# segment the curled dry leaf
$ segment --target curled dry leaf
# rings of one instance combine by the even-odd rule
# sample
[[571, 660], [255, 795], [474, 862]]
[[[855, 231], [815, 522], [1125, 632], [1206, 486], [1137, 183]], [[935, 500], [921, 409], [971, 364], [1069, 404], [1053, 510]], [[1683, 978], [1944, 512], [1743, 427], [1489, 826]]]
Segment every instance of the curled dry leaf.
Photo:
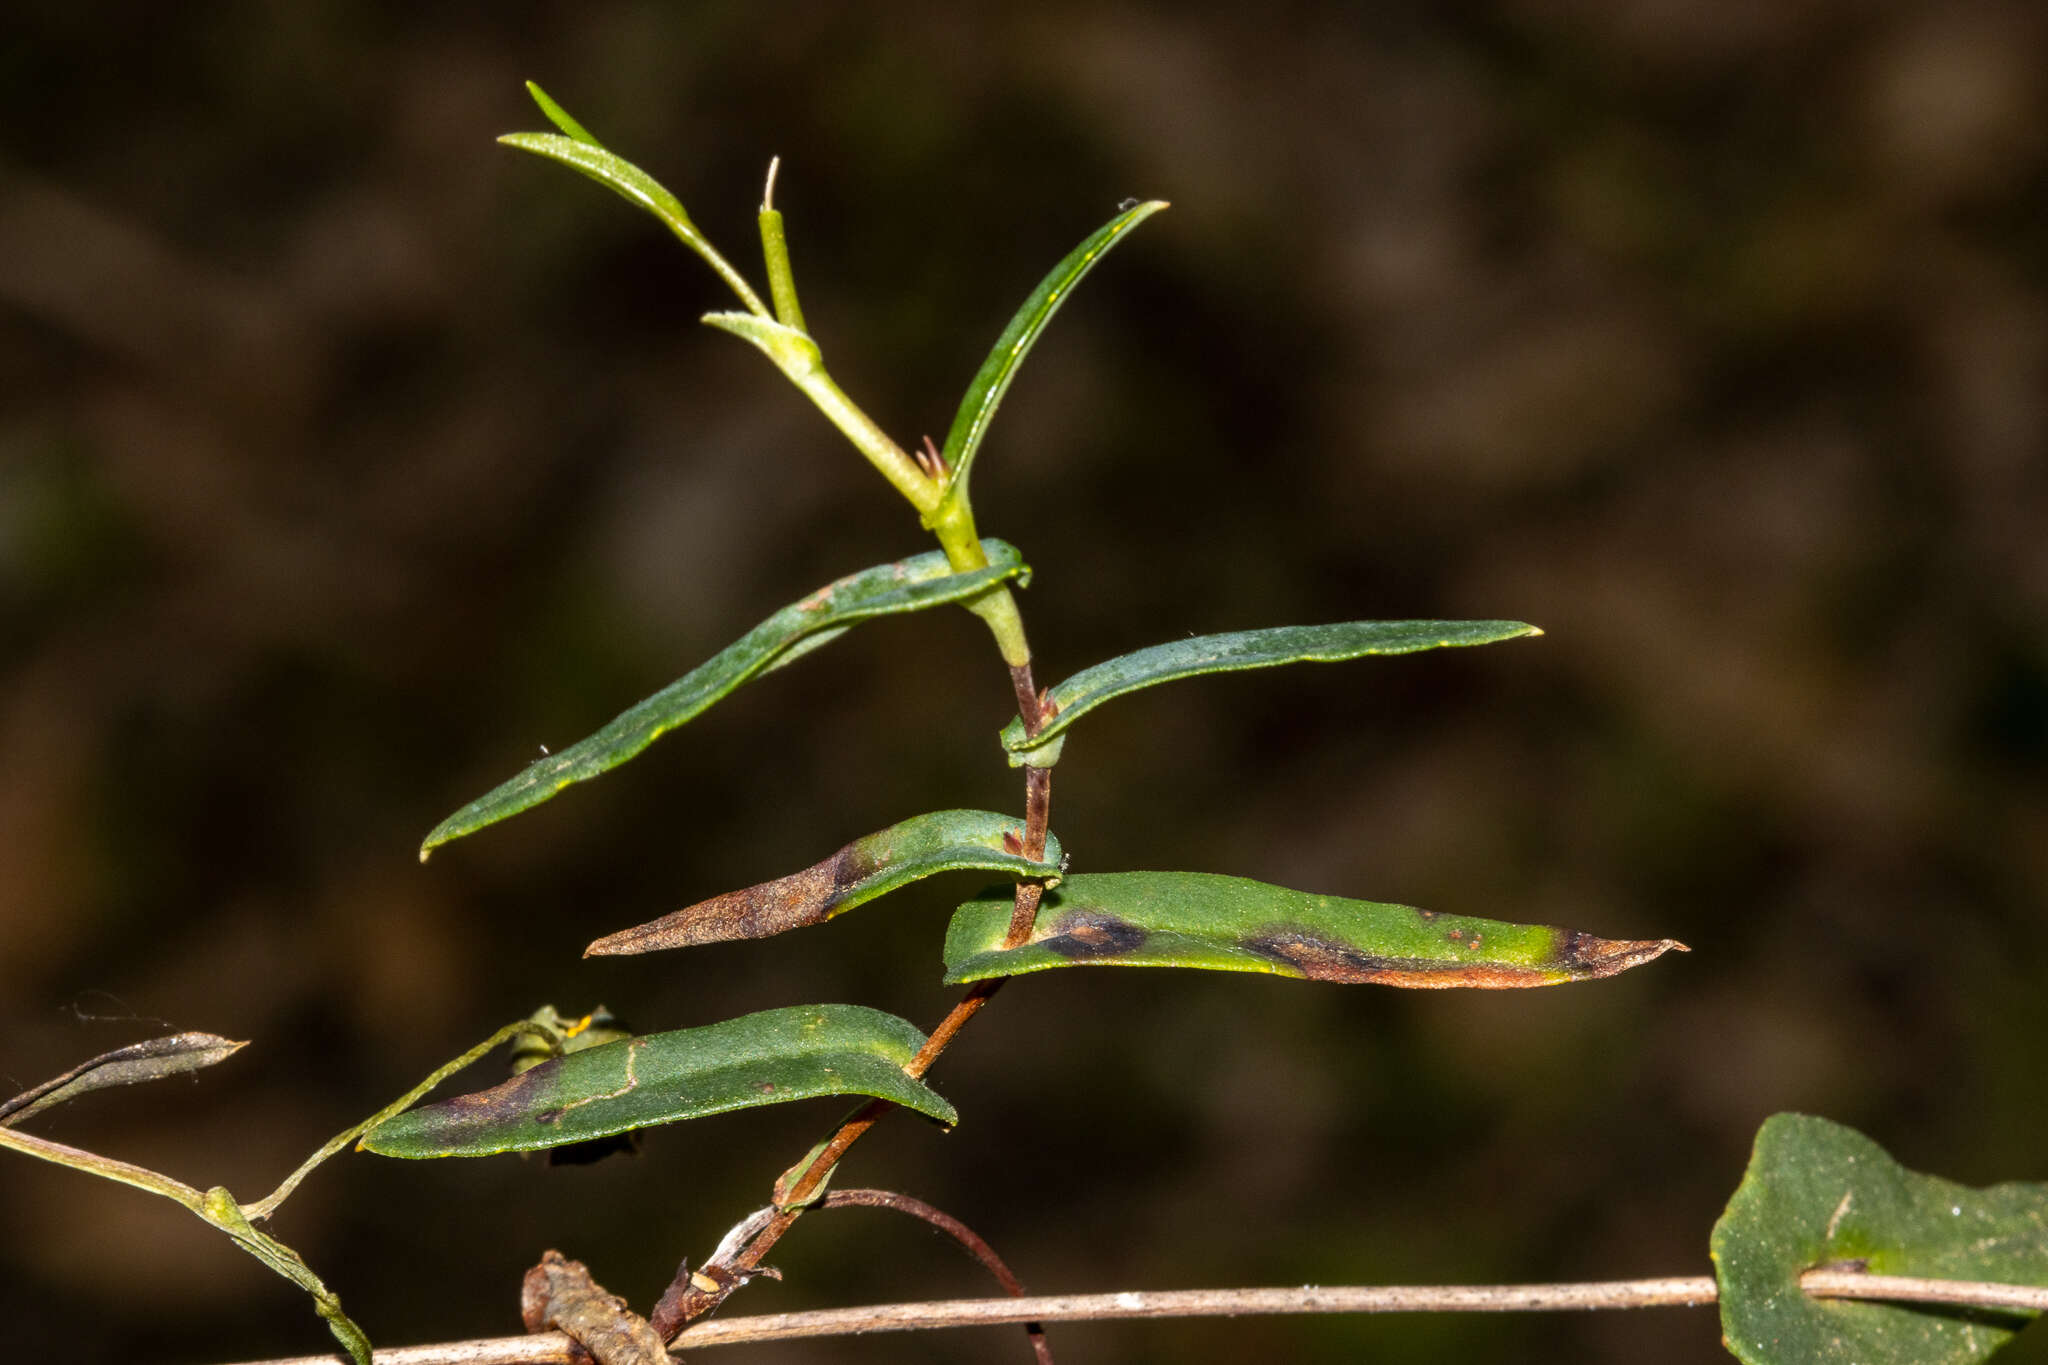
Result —
[[187, 1032], [140, 1042], [107, 1052], [0, 1103], [0, 1123], [14, 1124], [53, 1106], [95, 1090], [150, 1081], [199, 1070], [225, 1060], [247, 1044], [204, 1032]]
[[665, 1345], [646, 1320], [630, 1311], [623, 1299], [609, 1293], [594, 1281], [585, 1265], [551, 1249], [545, 1252], [540, 1263], [526, 1271], [521, 1296], [522, 1319], [530, 1333], [559, 1330], [584, 1347], [599, 1365], [669, 1365]]

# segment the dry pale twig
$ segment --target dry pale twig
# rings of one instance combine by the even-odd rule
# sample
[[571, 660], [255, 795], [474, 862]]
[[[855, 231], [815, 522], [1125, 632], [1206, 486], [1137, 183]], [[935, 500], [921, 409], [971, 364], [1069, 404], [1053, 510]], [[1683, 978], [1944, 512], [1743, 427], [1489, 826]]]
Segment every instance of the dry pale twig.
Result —
[[[1348, 1286], [1143, 1292], [924, 1302], [729, 1318], [693, 1324], [670, 1344], [675, 1350], [871, 1332], [1012, 1324], [1020, 1322], [1320, 1313], [1575, 1311], [1711, 1305], [1718, 1299], [1714, 1279], [1700, 1276], [1586, 1283], [1478, 1286]], [[1853, 1271], [1817, 1270], [1802, 1276], [1802, 1287], [1815, 1296], [2048, 1310], [2048, 1287], [1869, 1275]], [[377, 1365], [569, 1365], [571, 1344], [557, 1332], [550, 1334], [377, 1351]], [[249, 1363], [253, 1365], [345, 1365], [337, 1355]]]

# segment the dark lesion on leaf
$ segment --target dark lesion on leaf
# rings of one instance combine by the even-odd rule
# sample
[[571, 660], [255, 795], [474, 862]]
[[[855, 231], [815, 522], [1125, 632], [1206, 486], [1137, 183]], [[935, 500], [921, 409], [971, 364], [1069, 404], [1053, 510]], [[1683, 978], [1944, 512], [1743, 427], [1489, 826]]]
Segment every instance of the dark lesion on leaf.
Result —
[[1458, 964], [1396, 958], [1367, 953], [1353, 946], [1294, 927], [1280, 927], [1240, 941], [1240, 946], [1306, 979], [1343, 984], [1376, 984], [1419, 989], [1514, 989], [1552, 984], [1560, 978], [1553, 972], [1489, 963]]
[[1240, 947], [1307, 979], [1346, 983], [1367, 983], [1381, 980], [1397, 965], [1385, 957], [1368, 954], [1354, 947], [1293, 928], [1280, 928], [1241, 940]]
[[1613, 975], [1656, 959], [1669, 951], [1690, 952], [1688, 945], [1675, 940], [1616, 941], [1603, 939], [1580, 931], [1559, 930], [1555, 958], [1556, 968], [1567, 973], [1575, 980], [1596, 979]]
[[648, 923], [598, 939], [586, 948], [585, 956], [626, 955], [733, 940], [763, 938], [824, 922], [855, 887], [878, 870], [864, 839], [853, 842], [820, 863], [795, 874], [708, 899]]
[[1147, 933], [1143, 928], [1120, 917], [1096, 910], [1074, 909], [1059, 915], [1052, 923], [1050, 932], [1040, 942], [1041, 946], [1071, 961], [1096, 961], [1127, 955], [1141, 949], [1147, 940]]

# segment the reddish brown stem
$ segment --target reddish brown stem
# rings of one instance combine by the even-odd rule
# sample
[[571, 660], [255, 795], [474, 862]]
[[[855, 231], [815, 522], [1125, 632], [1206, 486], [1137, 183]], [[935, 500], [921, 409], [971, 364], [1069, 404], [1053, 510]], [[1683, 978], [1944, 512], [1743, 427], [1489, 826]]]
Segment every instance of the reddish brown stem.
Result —
[[1030, 661], [1011, 666], [1009, 670], [1020, 714], [1027, 736], [1035, 736], [1042, 726], [1041, 700], [1037, 691]]
[[[668, 1342], [687, 1324], [712, 1311], [753, 1274], [766, 1255], [795, 1221], [846, 1150], [895, 1105], [877, 1098], [864, 1105], [842, 1124], [797, 1182], [780, 1198], [778, 1211], [723, 1265], [715, 1260], [693, 1274], [684, 1263], [650, 1316], [650, 1324]], [[1002, 978], [976, 982], [932, 1032], [904, 1071], [921, 1079], [964, 1026], [1002, 986]], [[1026, 766], [1025, 856], [1042, 861], [1049, 827], [1050, 769]], [[1038, 881], [1020, 881], [1016, 889], [1012, 920], [1004, 945], [1013, 949], [1028, 940], [1045, 887]], [[1027, 736], [1037, 734], [1045, 715], [1028, 661], [1009, 669]]]
[[[1023, 1297], [1024, 1287], [989, 1244], [965, 1224], [923, 1201], [896, 1192], [876, 1189], [855, 1189], [830, 1192], [817, 1203], [818, 1208], [853, 1207], [875, 1207], [903, 1213], [922, 1220], [952, 1238], [994, 1277], [1006, 1293], [1013, 1297]], [[1024, 1324], [1039, 1365], [1055, 1365], [1041, 1323], [1029, 1322]]]

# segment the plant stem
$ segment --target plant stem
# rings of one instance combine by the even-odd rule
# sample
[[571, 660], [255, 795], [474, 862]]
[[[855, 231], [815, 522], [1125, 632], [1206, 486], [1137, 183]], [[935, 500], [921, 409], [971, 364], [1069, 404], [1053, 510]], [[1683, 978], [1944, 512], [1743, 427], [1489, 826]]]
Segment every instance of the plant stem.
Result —
[[821, 366], [801, 374], [785, 367], [785, 373], [870, 462], [922, 515], [937, 509], [942, 492], [939, 485], [925, 475], [916, 464], [831, 378]]
[[[832, 1190], [817, 1203], [818, 1208], [873, 1207], [903, 1213], [921, 1220], [950, 1237], [991, 1274], [1008, 1295], [1018, 1298], [1024, 1297], [1024, 1289], [1008, 1266], [987, 1242], [963, 1223], [931, 1205], [898, 1192], [876, 1189]], [[1039, 1365], [1053, 1365], [1053, 1359], [1041, 1324], [1034, 1321], [1023, 1324]]]
[[[675, 1348], [701, 1348], [880, 1331], [994, 1325], [1016, 1322], [1329, 1313], [1572, 1311], [1711, 1306], [1718, 1298], [1714, 1278], [1700, 1276], [1542, 1285], [1259, 1288], [1051, 1296], [909, 1303], [732, 1318], [692, 1325], [671, 1343]], [[2048, 1309], [2048, 1287], [2000, 1283], [1869, 1275], [1858, 1272], [1815, 1270], [1801, 1276], [1801, 1287], [1812, 1296], [2025, 1309]], [[553, 1333], [377, 1351], [377, 1365], [571, 1365], [573, 1344]], [[251, 1365], [336, 1365], [337, 1357], [331, 1355], [247, 1363]]]
[[254, 1222], [268, 1219], [313, 1170], [381, 1123], [408, 1108], [443, 1080], [470, 1065], [510, 1038], [523, 1034], [539, 1037], [558, 1053], [561, 1043], [539, 1025], [529, 1020], [520, 1020], [504, 1026], [475, 1047], [437, 1069], [398, 1099], [364, 1120], [337, 1135], [311, 1155], [266, 1197], [243, 1207], [247, 1217]]
[[1867, 1274], [1859, 1271], [1818, 1269], [1805, 1272], [1800, 1278], [1800, 1286], [1810, 1297], [1915, 1302], [2038, 1311], [2048, 1311], [2048, 1287]]
[[[648, 1318], [658, 1335], [670, 1342], [683, 1325], [712, 1311], [751, 1276], [766, 1255], [803, 1212], [808, 1199], [828, 1177], [845, 1151], [896, 1105], [878, 1098], [863, 1105], [840, 1126], [781, 1199], [776, 1215], [724, 1265], [714, 1260], [692, 1275], [683, 1266]], [[931, 1032], [922, 1048], [903, 1070], [920, 1080], [966, 1024], [1003, 985], [1002, 977], [975, 983]], [[1025, 768], [1027, 805], [1024, 842], [1025, 856], [1042, 861], [1049, 827], [1051, 769]], [[1028, 939], [1044, 889], [1040, 882], [1019, 881], [1005, 947], [1015, 948]], [[1011, 676], [1028, 734], [1035, 734], [1043, 722], [1028, 653], [1026, 659], [1011, 666]]]
[[195, 1213], [201, 1212], [205, 1197], [202, 1192], [173, 1178], [143, 1167], [52, 1141], [0, 1125], [0, 1147], [10, 1147], [25, 1154], [134, 1187], [170, 1199]]

